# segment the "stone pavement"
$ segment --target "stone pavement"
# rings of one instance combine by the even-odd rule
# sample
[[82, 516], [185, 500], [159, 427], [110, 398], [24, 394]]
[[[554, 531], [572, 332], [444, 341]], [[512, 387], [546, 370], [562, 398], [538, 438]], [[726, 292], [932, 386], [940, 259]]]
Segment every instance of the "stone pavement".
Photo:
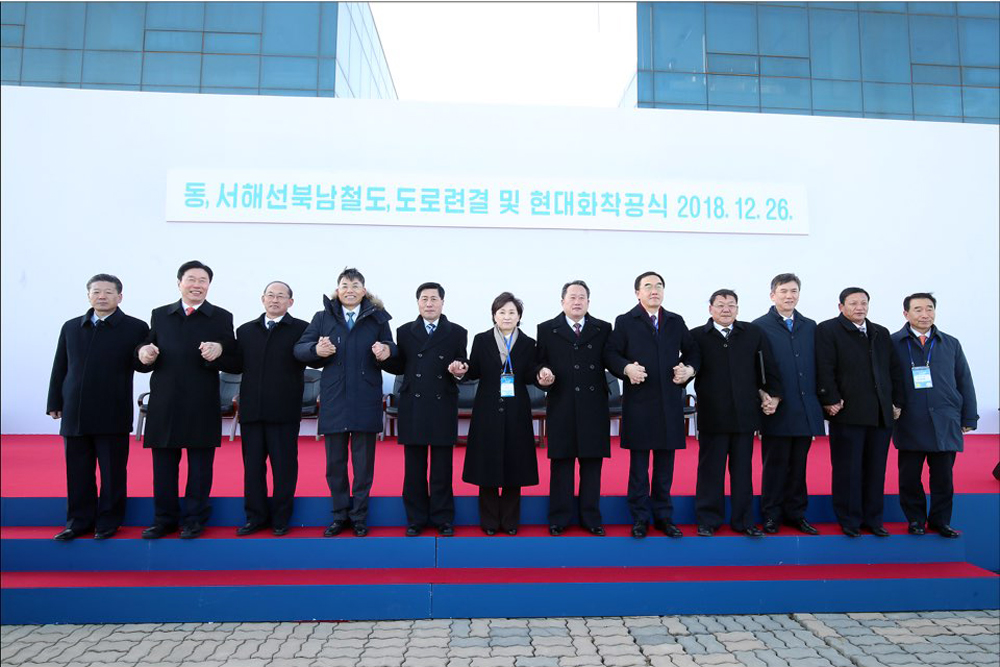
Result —
[[953, 612], [820, 614], [517, 619], [427, 620], [380, 622], [227, 623], [166, 623], [162, 624], [7, 626], [0, 628], [0, 659], [3, 665], [97, 667], [114, 666], [219, 667], [223, 665], [262, 667], [611, 667], [621, 666], [686, 667], [739, 665], [749, 667], [901, 667], [905, 665], [1000, 665], [1000, 641], [997, 610]]

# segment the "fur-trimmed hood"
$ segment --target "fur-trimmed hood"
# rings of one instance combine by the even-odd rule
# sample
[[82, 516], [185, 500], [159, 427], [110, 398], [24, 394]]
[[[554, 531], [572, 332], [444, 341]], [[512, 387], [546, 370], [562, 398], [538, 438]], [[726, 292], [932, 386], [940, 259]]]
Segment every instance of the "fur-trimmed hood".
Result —
[[[368, 317], [375, 316], [378, 322], [385, 322], [391, 320], [391, 315], [387, 312], [381, 299], [375, 295], [369, 292], [362, 298], [358, 320]], [[331, 296], [324, 295], [323, 300], [325, 309], [330, 314], [338, 319], [343, 320], [343, 312], [342, 305], [335, 293]]]

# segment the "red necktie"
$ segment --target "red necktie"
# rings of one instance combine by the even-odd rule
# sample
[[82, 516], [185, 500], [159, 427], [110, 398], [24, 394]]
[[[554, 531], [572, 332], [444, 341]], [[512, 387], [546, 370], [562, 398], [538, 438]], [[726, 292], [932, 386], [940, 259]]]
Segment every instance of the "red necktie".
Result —
[[927, 336], [925, 335], [920, 335], [919, 337], [919, 341], [922, 347], [923, 346], [924, 346], [926, 342]]
[[195, 311], [195, 308], [188, 306], [185, 310], [186, 315], [189, 316]]
[[581, 330], [582, 328], [580, 324], [581, 323], [574, 323], [573, 327], [577, 338], [579, 338], [581, 334]]

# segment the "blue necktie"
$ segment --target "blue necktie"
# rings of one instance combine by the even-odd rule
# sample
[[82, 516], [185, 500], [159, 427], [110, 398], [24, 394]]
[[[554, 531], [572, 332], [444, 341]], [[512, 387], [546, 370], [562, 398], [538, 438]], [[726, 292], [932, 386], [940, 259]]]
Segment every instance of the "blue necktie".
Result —
[[790, 333], [793, 329], [793, 320], [791, 319], [785, 319], [785, 324], [787, 328]]
[[658, 319], [656, 315], [651, 315], [650, 318], [652, 325], [653, 326], [655, 331], [658, 331]]
[[348, 312], [347, 315], [348, 316], [347, 327], [349, 331], [352, 330], [355, 324], [354, 320], [355, 314], [354, 312]]
[[426, 323], [426, 328], [428, 336], [432, 335], [436, 329], [436, 325], [432, 323], [428, 323], [427, 325]]
[[274, 320], [268, 320], [266, 324], [266, 327], [268, 331], [272, 330], [276, 324]]

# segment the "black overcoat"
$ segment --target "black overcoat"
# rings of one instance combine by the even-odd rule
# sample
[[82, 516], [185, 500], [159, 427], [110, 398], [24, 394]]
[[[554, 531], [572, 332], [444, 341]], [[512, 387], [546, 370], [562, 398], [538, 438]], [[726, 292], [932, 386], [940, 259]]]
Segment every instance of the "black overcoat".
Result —
[[239, 397], [240, 421], [246, 423], [260, 422], [275, 423], [299, 422], [301, 417], [305, 364], [294, 357], [294, 347], [309, 324], [286, 313], [270, 332], [265, 326], [265, 313], [237, 328], [237, 348], [236, 363], [242, 375]]
[[[389, 345], [392, 354], [397, 354], [389, 323], [391, 316], [384, 308], [381, 302], [368, 295], [362, 299], [357, 320], [353, 328], [348, 330], [341, 303], [324, 295], [324, 309], [317, 312], [295, 347], [295, 357], [311, 366], [322, 368], [319, 433], [329, 434], [355, 431], [377, 433], [383, 429], [382, 392], [382, 370], [371, 349], [375, 341]], [[332, 355], [323, 359], [316, 354], [316, 344], [321, 336], [328, 336], [338, 350]]]
[[579, 339], [570, 327], [564, 314], [560, 313], [557, 317], [539, 324], [537, 331], [538, 365], [547, 367], [556, 375], [556, 380], [549, 388], [541, 387], [547, 391], [547, 412], [546, 416], [547, 452], [549, 458], [597, 458], [610, 456], [610, 426], [608, 404], [608, 389], [603, 358], [604, 349], [611, 331], [611, 324], [587, 314]]
[[[150, 331], [145, 342], [156, 344], [161, 352], [152, 366], [142, 366], [144, 372], [152, 371], [147, 418], [143, 444], [147, 448], [205, 448], [221, 446], [221, 423], [219, 371], [235, 371], [235, 340], [231, 313], [206, 301], [190, 315], [185, 315], [181, 300], [152, 310]], [[202, 341], [222, 344], [224, 354], [212, 362], [204, 361], [198, 348]]]
[[816, 338], [817, 392], [821, 404], [825, 406], [844, 401], [844, 406], [835, 417], [828, 417], [828, 421], [851, 425], [892, 427], [893, 423], [892, 406], [903, 408], [904, 401], [902, 368], [892, 345], [890, 334], [885, 327], [866, 320], [867, 336], [861, 333], [853, 323], [842, 314], [817, 325]]
[[473, 407], [462, 479], [467, 483], [490, 487], [536, 485], [539, 479], [530, 403], [526, 385], [535, 382], [536, 362], [536, 343], [521, 330], [511, 352], [514, 376], [515, 396], [511, 398], [500, 398], [500, 378], [503, 370], [493, 328], [475, 336], [469, 358], [469, 369], [466, 378], [479, 380]]
[[698, 430], [707, 433], [753, 433], [761, 428], [763, 415], [758, 390], [762, 389], [774, 397], [782, 398], [781, 382], [768, 340], [760, 328], [747, 322], [735, 321], [728, 338], [723, 336], [709, 319], [706, 325], [693, 328], [690, 332], [701, 350], [701, 366], [694, 380], [697, 399]]
[[398, 354], [383, 363], [384, 370], [403, 376], [398, 405], [399, 445], [455, 446], [458, 435], [458, 395], [457, 382], [447, 369], [454, 360], [467, 360], [467, 330], [441, 315], [433, 335], [428, 335], [422, 316], [399, 327], [396, 333]]
[[[680, 363], [691, 366], [697, 372], [700, 367], [700, 351], [680, 315], [660, 309], [658, 332], [654, 329], [648, 315], [640, 303], [635, 308], [617, 317], [614, 330], [609, 338], [605, 353], [605, 365], [615, 376], [623, 380], [623, 414], [621, 428], [621, 446], [626, 449], [647, 450], [682, 449], [686, 447], [686, 428], [683, 415], [684, 399], [684, 388], [673, 383], [673, 367]], [[634, 386], [624, 374], [624, 367], [634, 361], [645, 367], [647, 374], [645, 381]]]
[[133, 372], [142, 366], [134, 354], [136, 348], [148, 336], [149, 328], [146, 323], [117, 309], [98, 327], [92, 322], [93, 308], [84, 315], [67, 321], [61, 329], [51, 372], [46, 412], [61, 411], [60, 435], [69, 437], [88, 435], [127, 434], [132, 430], [133, 408]]

